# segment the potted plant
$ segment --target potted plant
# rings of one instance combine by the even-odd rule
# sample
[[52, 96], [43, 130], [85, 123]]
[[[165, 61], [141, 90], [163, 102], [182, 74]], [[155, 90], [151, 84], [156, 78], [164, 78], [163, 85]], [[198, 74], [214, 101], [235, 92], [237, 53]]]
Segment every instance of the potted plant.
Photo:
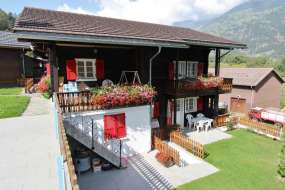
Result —
[[170, 167], [174, 165], [174, 162], [172, 158], [168, 155], [164, 153], [160, 152], [159, 151], [156, 155], [156, 159], [163, 165], [168, 168], [169, 167]]

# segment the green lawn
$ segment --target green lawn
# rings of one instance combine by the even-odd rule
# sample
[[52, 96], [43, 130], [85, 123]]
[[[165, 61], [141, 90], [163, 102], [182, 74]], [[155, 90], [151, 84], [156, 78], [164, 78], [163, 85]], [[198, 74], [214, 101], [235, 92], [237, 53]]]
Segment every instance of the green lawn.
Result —
[[11, 88], [0, 88], [0, 95], [19, 95], [23, 90], [23, 88], [17, 87], [13, 87]]
[[0, 96], [0, 118], [16, 117], [21, 115], [25, 110], [30, 101], [30, 97], [26, 96]]
[[206, 159], [206, 160], [221, 170], [216, 173], [181, 186], [176, 189], [181, 190], [254, 190], [285, 190], [285, 182], [279, 179], [277, 173], [277, 168], [281, 143], [265, 137], [243, 130], [236, 130], [229, 133], [234, 137], [231, 139], [217, 142], [206, 146], [206, 150], [210, 154]]

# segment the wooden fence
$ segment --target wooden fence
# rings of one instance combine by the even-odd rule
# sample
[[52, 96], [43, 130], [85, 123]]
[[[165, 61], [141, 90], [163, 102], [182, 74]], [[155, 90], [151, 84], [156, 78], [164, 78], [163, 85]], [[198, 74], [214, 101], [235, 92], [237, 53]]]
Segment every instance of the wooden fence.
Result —
[[69, 146], [65, 130], [63, 123], [63, 118], [62, 114], [61, 109], [59, 106], [57, 97], [55, 96], [54, 95], [55, 102], [57, 109], [58, 113], [58, 123], [60, 134], [60, 150], [63, 156], [64, 160], [64, 162], [66, 162], [69, 174], [69, 178], [72, 190], [79, 190], [79, 187], [77, 177], [75, 172], [75, 168], [73, 162], [72, 156], [71, 155], [70, 146]]
[[170, 141], [175, 143], [181, 146], [192, 153], [196, 156], [201, 157], [199, 158], [204, 158], [204, 149], [203, 145], [197, 142], [192, 139], [190, 139], [182, 134], [181, 132], [174, 131], [170, 133]]
[[254, 121], [246, 117], [241, 117], [239, 121], [240, 124], [245, 125], [250, 129], [255, 130], [258, 132], [264, 133], [264, 134], [279, 138], [282, 136], [283, 132], [282, 128], [268, 124], [262, 122]]
[[61, 108], [63, 113], [74, 112], [85, 111], [89, 111], [93, 109], [93, 106], [91, 102], [91, 97], [92, 95], [90, 91], [82, 91], [80, 92], [65, 92], [67, 93], [62, 92], [58, 92], [57, 95], [58, 100], [60, 108]]
[[25, 91], [26, 93], [30, 91], [30, 90], [33, 86], [34, 85], [33, 80], [33, 78], [26, 78], [25, 81]]
[[224, 93], [230, 93], [232, 90], [232, 80], [234, 79], [230, 78], [224, 78], [223, 81], [223, 83], [220, 88]]
[[214, 120], [214, 125], [215, 129], [217, 127], [221, 127], [226, 125], [228, 121], [229, 117], [229, 114], [224, 114], [222, 115], [218, 115]]
[[158, 151], [163, 153], [171, 157], [176, 165], [181, 166], [181, 162], [179, 152], [173, 148], [171, 147], [167, 144], [157, 137], [154, 137], [154, 143], [155, 149], [159, 150]]

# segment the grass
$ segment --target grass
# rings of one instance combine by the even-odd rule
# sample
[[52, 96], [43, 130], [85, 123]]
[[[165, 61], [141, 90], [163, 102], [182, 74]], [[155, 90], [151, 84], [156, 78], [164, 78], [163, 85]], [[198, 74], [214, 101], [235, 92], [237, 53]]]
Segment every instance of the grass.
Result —
[[21, 116], [21, 114], [25, 111], [27, 106], [28, 106], [30, 99], [30, 97], [24, 96], [0, 96], [0, 118], [4, 118]]
[[284, 108], [285, 106], [285, 84], [282, 85], [281, 99], [281, 104], [280, 102], [281, 106], [280, 104], [281, 108]]
[[17, 87], [13, 87], [11, 88], [0, 88], [0, 95], [19, 95], [23, 90], [23, 88]]
[[206, 146], [206, 150], [210, 154], [205, 160], [221, 170], [216, 173], [211, 175], [183, 185], [176, 188], [179, 190], [255, 190], [285, 190], [285, 182], [280, 180], [277, 173], [277, 168], [279, 161], [279, 153], [281, 149], [281, 143], [272, 139], [242, 130], [237, 130], [229, 132], [233, 137], [232, 139], [217, 142]]

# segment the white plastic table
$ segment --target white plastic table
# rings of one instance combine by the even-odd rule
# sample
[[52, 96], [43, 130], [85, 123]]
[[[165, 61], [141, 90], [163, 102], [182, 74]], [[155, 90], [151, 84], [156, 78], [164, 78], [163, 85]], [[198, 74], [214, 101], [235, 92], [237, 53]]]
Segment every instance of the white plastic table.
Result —
[[[205, 117], [195, 117], [197, 118], [193, 118], [192, 120], [194, 124], [194, 126], [199, 123], [201, 122], [206, 123], [204, 122], [208, 122], [212, 123], [213, 121], [213, 119]], [[209, 130], [209, 126], [207, 126], [206, 129], [207, 132]]]

